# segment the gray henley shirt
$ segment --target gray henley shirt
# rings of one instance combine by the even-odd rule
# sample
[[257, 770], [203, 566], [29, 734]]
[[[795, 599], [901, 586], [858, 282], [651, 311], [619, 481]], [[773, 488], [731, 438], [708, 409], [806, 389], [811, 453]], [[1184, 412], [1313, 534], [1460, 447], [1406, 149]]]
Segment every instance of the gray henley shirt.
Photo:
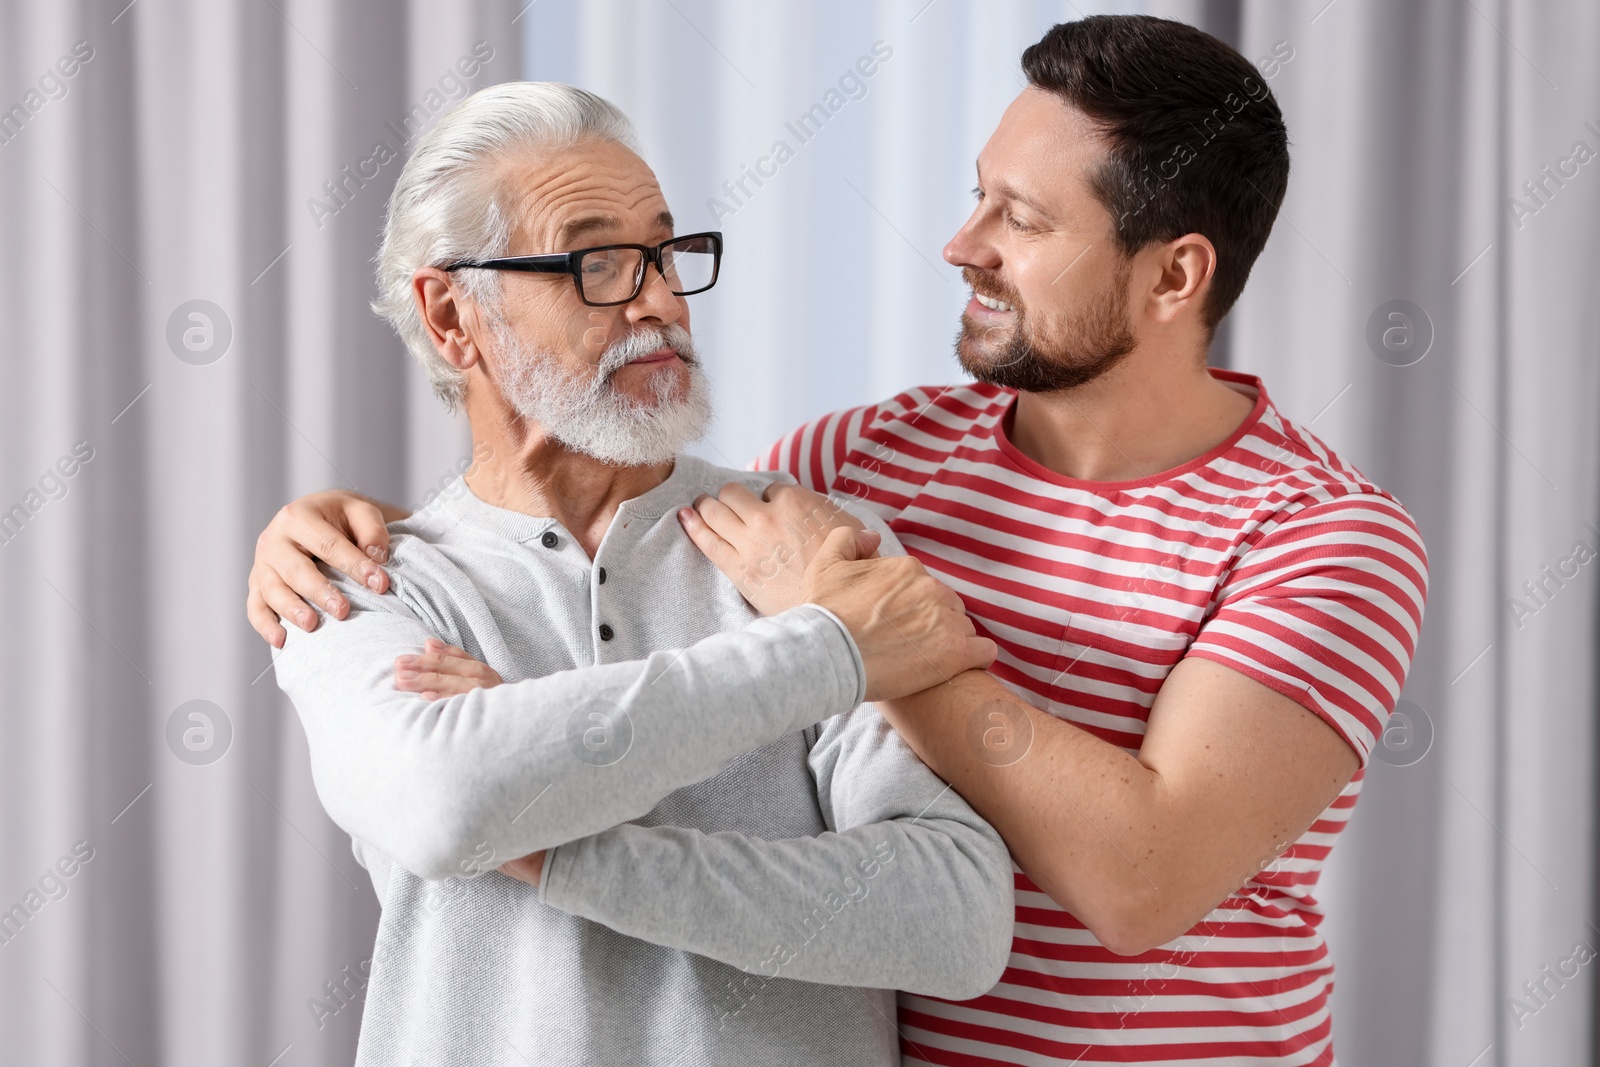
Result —
[[[806, 605], [763, 620], [681, 531], [674, 511], [734, 480], [758, 492], [786, 475], [725, 470], [685, 454], [664, 483], [621, 506], [592, 561], [558, 522], [485, 504], [459, 480], [409, 519], [392, 525], [391, 592], [382, 596], [332, 574], [353, 612], [308, 634], [291, 627], [275, 673], [304, 723], [317, 794], [369, 873], [382, 906], [359, 1043], [357, 1067], [406, 1064], [559, 1065], [890, 1065], [899, 1061], [893, 989], [964, 1000], [989, 990], [1005, 966], [1013, 928], [1012, 867], [999, 836], [921, 762], [870, 705], [862, 705], [865, 677], [852, 637], [829, 611]], [[456, 644], [496, 669], [506, 684], [432, 702], [393, 688], [394, 656], [418, 652], [428, 635]], [[539, 889], [495, 871], [495, 866], [549, 848]], [[851, 513], [884, 535], [883, 555], [904, 551], [879, 518], [844, 501]]]

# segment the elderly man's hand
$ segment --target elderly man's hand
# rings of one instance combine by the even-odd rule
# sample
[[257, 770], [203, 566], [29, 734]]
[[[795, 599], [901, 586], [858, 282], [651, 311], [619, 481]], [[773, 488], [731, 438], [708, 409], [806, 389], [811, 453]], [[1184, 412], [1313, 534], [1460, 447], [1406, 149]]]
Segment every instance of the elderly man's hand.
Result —
[[732, 582], [749, 603], [764, 615], [774, 615], [804, 602], [802, 577], [831, 530], [842, 528], [864, 531], [863, 524], [833, 500], [792, 483], [772, 483], [761, 499], [740, 483], [729, 483], [716, 497], [705, 495], [696, 500], [693, 512], [680, 513], [689, 536]]
[[508, 862], [497, 868], [500, 872], [534, 887], [539, 887], [546, 853], [545, 849]]
[[867, 673], [867, 700], [895, 699], [944, 682], [968, 669], [988, 667], [997, 653], [994, 641], [979, 637], [958, 596], [911, 557], [875, 558], [880, 538], [826, 499], [797, 487], [785, 485], [770, 488], [771, 501], [761, 501], [741, 486], [727, 486], [718, 498], [702, 498], [695, 508], [680, 509], [678, 518], [693, 541], [759, 611], [770, 615], [807, 602], [828, 609], [846, 626], [857, 646]]
[[473, 658], [462, 649], [431, 637], [425, 641], [423, 653], [396, 657], [395, 689], [415, 693], [430, 701], [467, 692], [476, 688], [489, 688], [502, 684], [502, 679], [493, 668]]

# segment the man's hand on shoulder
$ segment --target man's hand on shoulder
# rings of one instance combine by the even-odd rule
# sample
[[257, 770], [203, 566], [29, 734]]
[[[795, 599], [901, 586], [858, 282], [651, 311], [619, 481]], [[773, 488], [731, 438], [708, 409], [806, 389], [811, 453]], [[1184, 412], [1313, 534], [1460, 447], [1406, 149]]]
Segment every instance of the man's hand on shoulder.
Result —
[[864, 532], [864, 525], [834, 500], [792, 483], [775, 482], [759, 497], [741, 483], [728, 483], [717, 496], [701, 495], [690, 509], [682, 509], [679, 517], [692, 540], [732, 582], [749, 603], [764, 615], [774, 615], [803, 602], [804, 573], [830, 532], [841, 527]]
[[378, 593], [388, 590], [388, 577], [380, 565], [388, 560], [389, 538], [385, 523], [405, 518], [409, 513], [341, 489], [306, 495], [281, 508], [258, 538], [248, 584], [247, 615], [252, 626], [272, 647], [282, 648], [287, 636], [279, 618], [287, 619], [309, 633], [320, 623], [312, 604], [317, 604], [336, 620], [346, 618], [350, 606], [316, 565], [318, 559]]
[[760, 612], [770, 616], [804, 603], [825, 607], [843, 623], [858, 647], [867, 674], [867, 700], [891, 699], [938, 685], [968, 669], [988, 667], [997, 653], [994, 641], [979, 637], [959, 597], [910, 556], [875, 557], [880, 538], [832, 501], [795, 485], [770, 486], [765, 502], [738, 484], [725, 487], [718, 498], [704, 497], [678, 515], [689, 537]]

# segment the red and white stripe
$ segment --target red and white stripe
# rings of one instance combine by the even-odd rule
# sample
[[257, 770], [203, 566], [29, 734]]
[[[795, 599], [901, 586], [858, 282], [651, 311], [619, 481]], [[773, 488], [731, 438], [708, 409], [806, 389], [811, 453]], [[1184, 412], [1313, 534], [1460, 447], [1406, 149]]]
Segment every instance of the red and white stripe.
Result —
[[773, 445], [756, 466], [787, 471], [813, 489], [856, 497], [882, 515], [912, 554], [961, 595], [980, 632], [996, 640], [1001, 652], [991, 671], [1019, 696], [1111, 743], [1136, 752], [1156, 693], [1176, 662], [1192, 654], [1223, 664], [1291, 697], [1332, 726], [1358, 753], [1363, 769], [1303, 837], [1181, 939], [1138, 957], [1117, 957], [1017, 870], [1017, 927], [1010, 964], [1000, 983], [981, 999], [958, 1003], [902, 994], [899, 1017], [905, 1060], [958, 1067], [1108, 1063], [1331, 1065], [1331, 967], [1314, 891], [1324, 860], [1354, 807], [1369, 757], [1397, 700], [1417, 642], [1426, 590], [1427, 560], [1417, 527], [1400, 503], [1278, 412], [1254, 376], [1211, 372], [1256, 399], [1250, 418], [1216, 449], [1177, 469], [1129, 482], [1088, 482], [1062, 477], [1028, 460], [1005, 436], [1015, 392], [977, 384], [913, 389], [885, 403], [832, 414], [808, 424]]

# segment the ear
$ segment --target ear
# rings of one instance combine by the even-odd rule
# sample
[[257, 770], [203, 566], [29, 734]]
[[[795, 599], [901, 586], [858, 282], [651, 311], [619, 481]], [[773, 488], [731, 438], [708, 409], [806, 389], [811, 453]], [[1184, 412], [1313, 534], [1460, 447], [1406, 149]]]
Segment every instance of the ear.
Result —
[[1214, 247], [1208, 239], [1197, 233], [1189, 233], [1155, 248], [1157, 273], [1156, 285], [1149, 291], [1149, 313], [1157, 322], [1170, 323], [1185, 313], [1199, 313], [1218, 263]]
[[483, 329], [479, 310], [474, 302], [464, 296], [449, 273], [434, 267], [422, 267], [413, 274], [413, 294], [424, 329], [440, 355], [457, 370], [465, 372], [478, 362], [482, 353], [475, 340]]

